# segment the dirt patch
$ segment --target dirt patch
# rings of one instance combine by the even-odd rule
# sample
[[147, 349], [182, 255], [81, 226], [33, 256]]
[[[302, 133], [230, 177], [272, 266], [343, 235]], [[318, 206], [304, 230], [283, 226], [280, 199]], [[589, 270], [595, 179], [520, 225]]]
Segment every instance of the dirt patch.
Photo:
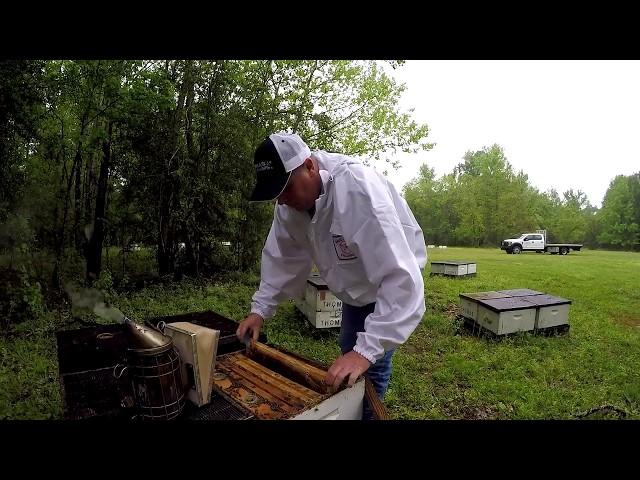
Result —
[[620, 315], [616, 317], [616, 321], [627, 326], [640, 328], [640, 317], [627, 315]]
[[461, 402], [454, 402], [443, 409], [446, 416], [451, 419], [474, 420], [489, 420], [497, 418], [497, 413], [491, 406], [477, 405], [466, 405]]
[[489, 407], [483, 406], [477, 407], [467, 407], [462, 409], [462, 414], [464, 419], [478, 420], [482, 420], [495, 419], [497, 414]]
[[415, 345], [408, 344], [404, 346], [404, 350], [408, 353], [412, 354], [419, 353], [422, 349]]
[[445, 310], [445, 314], [450, 318], [455, 318], [461, 315], [461, 307], [458, 305], [454, 303], [449, 303], [451, 304], [448, 304]]

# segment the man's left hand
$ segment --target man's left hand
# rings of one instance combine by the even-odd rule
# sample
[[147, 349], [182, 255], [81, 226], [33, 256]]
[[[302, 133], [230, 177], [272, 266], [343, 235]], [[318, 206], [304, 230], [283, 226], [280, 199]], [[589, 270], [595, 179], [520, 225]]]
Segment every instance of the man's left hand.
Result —
[[325, 377], [325, 383], [336, 391], [341, 384], [348, 376], [348, 385], [352, 386], [360, 375], [361, 375], [370, 367], [371, 363], [365, 358], [354, 351], [350, 351], [336, 359], [329, 369]]

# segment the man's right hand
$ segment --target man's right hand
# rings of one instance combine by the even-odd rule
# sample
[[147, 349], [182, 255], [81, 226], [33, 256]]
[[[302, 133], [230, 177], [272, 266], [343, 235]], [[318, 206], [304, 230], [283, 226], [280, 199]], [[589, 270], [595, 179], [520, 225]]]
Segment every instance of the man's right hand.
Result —
[[237, 329], [236, 334], [240, 341], [244, 341], [245, 336], [248, 332], [254, 341], [257, 341], [259, 336], [260, 331], [265, 320], [259, 314], [251, 313], [240, 323]]

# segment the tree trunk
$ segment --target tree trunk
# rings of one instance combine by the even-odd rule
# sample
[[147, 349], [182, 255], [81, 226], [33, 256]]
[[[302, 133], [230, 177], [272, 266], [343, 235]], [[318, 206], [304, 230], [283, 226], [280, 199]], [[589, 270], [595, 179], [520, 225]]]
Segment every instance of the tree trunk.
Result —
[[173, 273], [175, 264], [175, 244], [174, 223], [171, 214], [171, 202], [173, 195], [173, 183], [167, 174], [162, 191], [160, 201], [159, 230], [157, 254], [158, 269], [161, 276], [166, 274]]
[[[157, 251], [157, 258], [159, 274], [164, 275], [175, 272], [176, 239], [176, 221], [172, 209], [174, 205], [178, 205], [179, 187], [173, 176], [179, 162], [184, 161], [184, 152], [180, 142], [181, 128], [185, 106], [185, 93], [187, 86], [187, 81], [183, 78], [178, 94], [176, 109], [171, 120], [171, 129], [175, 150], [166, 163], [160, 192], [159, 207]], [[184, 75], [189, 77], [191, 65], [186, 61]], [[173, 69], [172, 76], [176, 73], [178, 62], [171, 64]]]
[[105, 219], [106, 201], [108, 186], [109, 169], [111, 161], [111, 147], [112, 125], [111, 121], [108, 126], [108, 135], [102, 146], [103, 152], [103, 160], [101, 164], [96, 197], [96, 205], [94, 219], [94, 227], [88, 247], [87, 256], [87, 262], [86, 281], [88, 285], [92, 285], [94, 281], [99, 278], [101, 267], [101, 256], [104, 238], [105, 228]]
[[83, 159], [82, 155], [83, 139], [88, 115], [86, 111], [85, 111], [81, 120], [80, 130], [76, 152], [74, 160], [74, 169], [75, 173], [74, 186], [74, 207], [75, 213], [74, 217], [73, 232], [76, 250], [81, 253], [85, 242], [83, 229], [80, 225], [82, 214], [82, 179]]
[[81, 182], [82, 174], [81, 176], [82, 167], [81, 140], [79, 140], [74, 161], [75, 178], [74, 181], [74, 207], [75, 213], [74, 217], [73, 232], [75, 242], [75, 246], [78, 252], [82, 252], [82, 248], [84, 243], [84, 235], [83, 230], [80, 226], [80, 222], [82, 214]]

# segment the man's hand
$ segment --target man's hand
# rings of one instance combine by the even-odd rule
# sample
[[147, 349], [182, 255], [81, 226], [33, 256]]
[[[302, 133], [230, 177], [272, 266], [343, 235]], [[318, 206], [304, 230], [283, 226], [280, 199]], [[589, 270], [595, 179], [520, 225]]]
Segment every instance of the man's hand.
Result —
[[244, 341], [244, 338], [247, 333], [250, 333], [254, 341], [257, 341], [259, 336], [260, 331], [265, 320], [259, 314], [251, 313], [240, 323], [237, 329], [236, 334], [240, 341]]
[[364, 373], [369, 368], [371, 364], [367, 359], [354, 351], [350, 351], [336, 359], [329, 369], [325, 377], [325, 383], [335, 390], [340, 386], [344, 379], [348, 377], [348, 385], [352, 386], [360, 375]]

